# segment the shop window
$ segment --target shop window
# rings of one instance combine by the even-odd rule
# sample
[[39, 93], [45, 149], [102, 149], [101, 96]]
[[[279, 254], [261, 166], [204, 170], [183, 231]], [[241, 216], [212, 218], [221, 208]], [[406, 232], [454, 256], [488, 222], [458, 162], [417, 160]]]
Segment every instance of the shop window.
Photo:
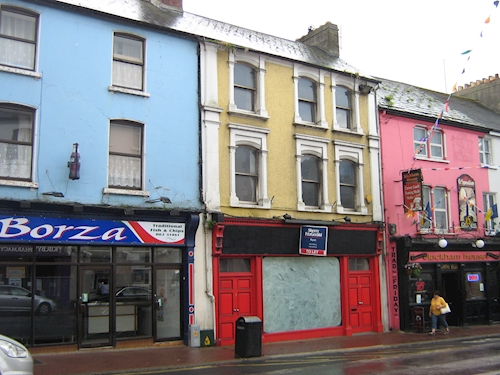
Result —
[[350, 258], [349, 261], [349, 270], [352, 271], [365, 271], [370, 270], [370, 263], [368, 258]]
[[236, 258], [230, 259], [226, 258], [222, 258], [221, 260], [220, 258], [220, 272], [237, 272], [241, 273], [242, 272], [247, 272], [245, 273], [251, 272], [251, 270], [250, 259], [244, 258]]
[[409, 276], [409, 303], [412, 304], [428, 303], [433, 298], [434, 284], [433, 278], [431, 273], [422, 272], [416, 277], [412, 277], [412, 275]]
[[263, 285], [264, 331], [270, 333], [322, 328], [339, 326], [342, 322], [341, 318], [340, 269], [338, 257], [265, 257], [262, 262], [263, 272]]
[[481, 271], [476, 271], [474, 272], [467, 272], [465, 276], [465, 281], [466, 299], [470, 300], [485, 299], [485, 291], [482, 273]]
[[182, 250], [177, 248], [155, 248], [155, 263], [171, 263], [173, 264], [182, 263]]
[[85, 263], [107, 263], [111, 262], [112, 256], [111, 247], [98, 247], [82, 246], [80, 249], [80, 262]]
[[149, 263], [151, 258], [151, 249], [147, 247], [118, 247], [116, 254], [116, 261], [120, 263], [132, 263], [136, 262], [141, 263]]

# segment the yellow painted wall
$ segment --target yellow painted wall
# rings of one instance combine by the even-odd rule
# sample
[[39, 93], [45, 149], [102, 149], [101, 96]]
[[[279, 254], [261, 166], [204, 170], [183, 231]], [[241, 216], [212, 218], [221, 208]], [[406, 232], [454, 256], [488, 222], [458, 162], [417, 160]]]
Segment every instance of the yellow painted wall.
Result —
[[[325, 138], [336, 139], [366, 145], [363, 155], [364, 165], [364, 195], [372, 194], [370, 187], [370, 163], [367, 137], [336, 132], [332, 131], [333, 116], [331, 84], [329, 75], [325, 79], [325, 112], [329, 130], [294, 125], [294, 96], [293, 67], [291, 62], [285, 60], [283, 64], [266, 61], [265, 87], [266, 107], [270, 118], [266, 120], [237, 116], [228, 114], [229, 96], [229, 51], [221, 49], [218, 53], [219, 106], [224, 109], [220, 115], [219, 139], [221, 212], [231, 216], [265, 218], [282, 217], [283, 213], [288, 213], [294, 218], [303, 219], [330, 220], [343, 218], [346, 214], [306, 212], [297, 212], [296, 142], [293, 134], [302, 134]], [[274, 197], [271, 209], [245, 208], [230, 207], [229, 145], [230, 141], [229, 123], [268, 128], [270, 132], [267, 137], [268, 198]], [[328, 146], [328, 174], [329, 200], [330, 204], [336, 201], [336, 180], [334, 160], [334, 145], [331, 141]], [[368, 134], [367, 98], [361, 94], [360, 103], [361, 122], [365, 134]], [[370, 205], [365, 203], [368, 209], [368, 215], [352, 215], [352, 221], [366, 222], [370, 220]]]

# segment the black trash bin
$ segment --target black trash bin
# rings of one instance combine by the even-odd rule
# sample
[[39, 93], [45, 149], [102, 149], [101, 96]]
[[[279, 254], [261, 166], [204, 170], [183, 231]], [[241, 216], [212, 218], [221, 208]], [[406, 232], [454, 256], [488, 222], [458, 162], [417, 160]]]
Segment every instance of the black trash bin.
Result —
[[235, 358], [261, 357], [262, 338], [262, 322], [257, 316], [249, 316], [247, 317], [241, 317], [236, 320], [235, 345]]

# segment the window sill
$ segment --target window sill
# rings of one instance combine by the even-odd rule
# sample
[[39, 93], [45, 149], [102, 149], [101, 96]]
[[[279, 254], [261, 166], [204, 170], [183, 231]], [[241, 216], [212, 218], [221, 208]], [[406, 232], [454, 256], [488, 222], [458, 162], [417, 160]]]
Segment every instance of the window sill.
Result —
[[40, 79], [42, 76], [42, 74], [38, 72], [23, 69], [10, 67], [2, 66], [0, 66], [0, 71], [11, 73], [28, 76], [32, 77], [36, 79]]
[[493, 166], [486, 164], [481, 164], [481, 168], [489, 169], [493, 170], [497, 170], [498, 168], [497, 166]]
[[20, 181], [8, 180], [0, 179], [0, 185], [16, 187], [22, 187], [34, 189], [38, 189], [39, 188], [39, 184], [34, 182]]
[[267, 121], [269, 118], [267, 111], [261, 111], [261, 113], [249, 111], [245, 111], [236, 109], [229, 109], [228, 112], [231, 115], [248, 118], [260, 119], [261, 120]]
[[367, 215], [368, 213], [368, 211], [366, 207], [365, 206], [361, 207], [357, 210], [351, 209], [347, 209], [341, 206], [337, 206], [335, 213], [339, 214], [356, 215]]
[[231, 197], [230, 202], [230, 207], [243, 208], [266, 209], [270, 209], [271, 207], [271, 201], [268, 199], [262, 200], [258, 203], [246, 202], [240, 202], [238, 198]]
[[112, 86], [109, 86], [108, 89], [109, 91], [114, 92], [124, 93], [127, 94], [139, 96], [149, 98], [150, 96], [150, 94], [146, 92], [138, 90], [124, 88]]
[[310, 206], [306, 206], [302, 203], [300, 201], [297, 207], [297, 211], [304, 212], [324, 213], [331, 213], [332, 211], [332, 207], [333, 206], [329, 205], [318, 207]]
[[328, 127], [326, 123], [317, 123], [309, 122], [299, 121], [295, 120], [293, 124], [296, 126], [301, 126], [310, 128], [314, 128], [324, 130], [328, 130]]
[[121, 189], [115, 188], [104, 188], [103, 190], [103, 194], [119, 195], [138, 196], [144, 197], [148, 197], [150, 196], [150, 192], [149, 191], [137, 190]]
[[335, 127], [331, 130], [334, 132], [337, 132], [354, 135], [360, 136], [364, 136], [365, 135], [362, 129], [361, 128], [351, 129], [346, 129], [333, 126]]
[[433, 158], [431, 158], [424, 156], [415, 155], [414, 158], [418, 160], [429, 161], [433, 162], [444, 163], [449, 164], [450, 162], [449, 160]]

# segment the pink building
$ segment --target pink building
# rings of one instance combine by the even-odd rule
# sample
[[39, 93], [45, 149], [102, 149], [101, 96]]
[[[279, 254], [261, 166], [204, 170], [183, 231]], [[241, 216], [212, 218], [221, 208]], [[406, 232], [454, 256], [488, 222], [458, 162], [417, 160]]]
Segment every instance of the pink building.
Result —
[[392, 329], [413, 330], [418, 331], [431, 328], [428, 311], [434, 290], [439, 290], [453, 310], [447, 317], [449, 325], [454, 326], [500, 322], [499, 281], [500, 242], [492, 234], [492, 220], [497, 214], [494, 194], [488, 180], [488, 162], [491, 152], [488, 137], [489, 132], [500, 130], [500, 116], [473, 101], [415, 87], [410, 85], [383, 80], [378, 91], [379, 117], [381, 140], [383, 195], [385, 209], [387, 285], [389, 304], [389, 325]]

